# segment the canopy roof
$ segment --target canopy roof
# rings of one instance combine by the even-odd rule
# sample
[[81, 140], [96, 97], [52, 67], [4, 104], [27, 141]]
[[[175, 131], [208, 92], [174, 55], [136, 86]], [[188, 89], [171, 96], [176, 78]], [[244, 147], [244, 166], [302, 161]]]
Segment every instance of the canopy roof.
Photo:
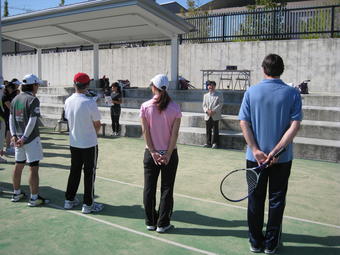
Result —
[[10, 40], [38, 49], [69, 46], [97, 44], [124, 41], [156, 40], [168, 39], [173, 38], [180, 34], [186, 33], [194, 29], [192, 25], [188, 23], [181, 18], [163, 8], [152, 0], [100, 0], [81, 3], [39, 11], [31, 13], [8, 17], [2, 19], [2, 36]]

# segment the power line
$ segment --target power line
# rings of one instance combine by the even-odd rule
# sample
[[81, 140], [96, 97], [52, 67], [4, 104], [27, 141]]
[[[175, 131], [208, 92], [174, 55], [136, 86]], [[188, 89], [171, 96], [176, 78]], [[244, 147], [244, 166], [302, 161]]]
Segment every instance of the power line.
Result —
[[7, 8], [15, 10], [19, 10], [29, 12], [31, 12], [35, 10], [24, 8], [14, 7], [10, 7], [10, 6]]

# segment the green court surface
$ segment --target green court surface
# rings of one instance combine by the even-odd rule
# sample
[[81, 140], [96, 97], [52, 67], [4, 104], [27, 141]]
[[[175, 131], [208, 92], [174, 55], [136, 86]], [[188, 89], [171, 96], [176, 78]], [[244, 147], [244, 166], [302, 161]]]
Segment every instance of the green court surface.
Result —
[[[11, 176], [14, 165], [14, 158], [8, 158], [10, 163], [0, 165], [0, 186], [3, 191], [0, 195], [0, 254], [49, 254], [158, 254], [250, 254], [247, 235], [246, 202], [232, 204], [224, 200], [219, 192], [219, 183], [227, 171], [244, 166], [244, 152], [229, 150], [215, 150], [183, 145], [178, 146], [180, 160], [175, 187], [175, 204], [172, 221], [175, 228], [164, 234], [147, 231], [144, 222], [144, 214], [142, 202], [144, 140], [129, 138], [99, 138], [99, 153], [96, 183], [96, 200], [105, 205], [104, 210], [97, 214], [83, 215], [80, 210], [81, 206], [69, 211], [63, 210], [64, 194], [67, 182], [70, 159], [67, 135], [54, 133], [50, 130], [43, 130], [42, 137], [45, 159], [41, 162], [40, 175], [40, 194], [52, 200], [48, 206], [29, 208], [26, 201], [15, 203], [10, 202], [12, 189]], [[295, 159], [290, 180], [283, 226], [283, 245], [277, 253], [281, 254], [340, 254], [340, 171], [339, 164]], [[27, 168], [22, 177], [22, 189], [29, 194]], [[78, 198], [82, 200], [83, 185], [79, 188]]]

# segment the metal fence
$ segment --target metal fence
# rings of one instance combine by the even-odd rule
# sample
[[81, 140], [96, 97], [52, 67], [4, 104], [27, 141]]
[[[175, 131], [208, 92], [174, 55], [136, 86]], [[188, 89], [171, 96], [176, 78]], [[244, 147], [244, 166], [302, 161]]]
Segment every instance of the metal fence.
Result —
[[[248, 11], [216, 14], [186, 18], [186, 21], [192, 24], [196, 27], [195, 31], [185, 34], [180, 37], [180, 43], [206, 43], [236, 41], [270, 40], [291, 39], [333, 38], [340, 37], [340, 5], [325, 6], [304, 8], [295, 8], [289, 9], [285, 8], [267, 9], [259, 9]], [[170, 40], [161, 41], [150, 41], [128, 42], [113, 43], [100, 45], [100, 49], [123, 47], [140, 47], [154, 45], [166, 45], [170, 44]], [[3, 40], [3, 54], [35, 54], [35, 49], [7, 40]], [[42, 53], [53, 52], [83, 50], [92, 50], [92, 46], [78, 46], [76, 47], [44, 49]]]
[[182, 40], [192, 42], [206, 42], [264, 40], [293, 39], [326, 38], [340, 37], [340, 5], [333, 5], [331, 6], [325, 6], [305, 8], [297, 8], [289, 9], [285, 8], [265, 9], [259, 9], [248, 11], [210, 15], [188, 18], [187, 21], [195, 26], [198, 30], [183, 35]]

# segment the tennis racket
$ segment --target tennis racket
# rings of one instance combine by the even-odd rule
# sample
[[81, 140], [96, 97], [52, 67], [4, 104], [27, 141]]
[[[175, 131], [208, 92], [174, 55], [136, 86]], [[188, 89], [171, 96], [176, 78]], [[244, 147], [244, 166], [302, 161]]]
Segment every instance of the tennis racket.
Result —
[[[256, 167], [250, 168], [246, 168], [234, 170], [228, 173], [222, 180], [220, 186], [220, 191], [223, 197], [229, 201], [234, 202], [239, 202], [249, 197], [253, 193], [256, 188], [262, 171], [270, 165], [270, 161], [266, 163]], [[279, 157], [287, 148], [283, 148], [273, 156], [276, 158]]]

